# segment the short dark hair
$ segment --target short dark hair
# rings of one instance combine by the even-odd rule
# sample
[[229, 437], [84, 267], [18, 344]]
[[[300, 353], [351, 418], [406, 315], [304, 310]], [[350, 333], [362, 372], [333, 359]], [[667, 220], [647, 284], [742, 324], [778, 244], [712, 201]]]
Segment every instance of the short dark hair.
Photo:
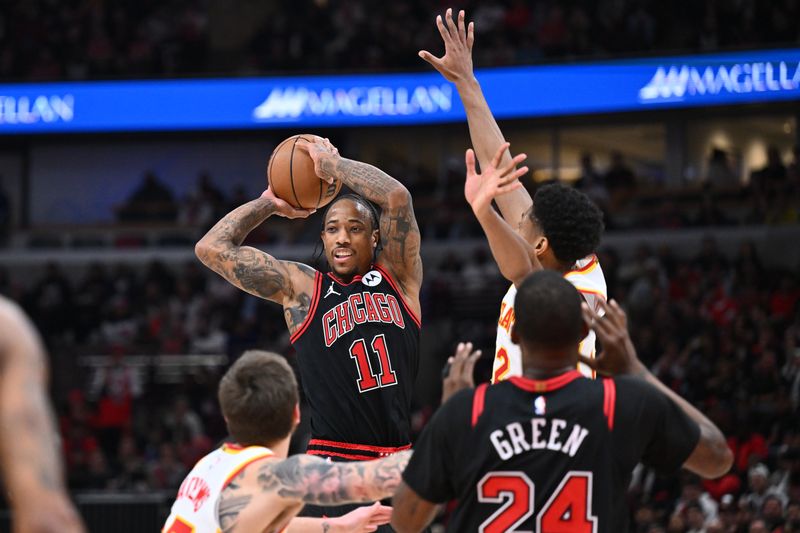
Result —
[[587, 195], [573, 188], [560, 183], [552, 183], [540, 187], [535, 194], [530, 216], [538, 225], [549, 242], [555, 256], [561, 263], [570, 266], [575, 262], [595, 252], [600, 242], [604, 229], [603, 216], [601, 211]]
[[531, 344], [548, 348], [564, 348], [579, 342], [583, 336], [583, 321], [581, 309], [581, 296], [571, 283], [566, 280], [557, 272], [550, 270], [541, 270], [529, 275], [518, 288], [515, 300], [515, 332], [521, 339]]
[[370, 221], [372, 226], [372, 230], [379, 230], [379, 216], [378, 211], [374, 204], [362, 196], [354, 193], [348, 193], [346, 194], [342, 194], [330, 203], [325, 212], [323, 218], [323, 225], [327, 219], [327, 215], [331, 208], [337, 203], [343, 200], [350, 200], [366, 208], [370, 215]]
[[218, 398], [230, 435], [237, 443], [245, 445], [262, 445], [271, 444], [288, 436], [293, 429], [295, 408], [298, 403], [298, 388], [294, 373], [284, 358], [278, 354], [262, 351], [252, 350], [244, 353], [231, 367], [221, 379], [218, 391]]

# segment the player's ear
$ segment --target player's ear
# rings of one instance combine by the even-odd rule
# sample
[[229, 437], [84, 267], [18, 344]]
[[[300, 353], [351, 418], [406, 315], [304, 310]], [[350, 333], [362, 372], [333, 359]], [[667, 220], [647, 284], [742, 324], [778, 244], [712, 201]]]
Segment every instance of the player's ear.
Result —
[[300, 409], [299, 404], [295, 404], [293, 420], [295, 428], [301, 421], [301, 413]]
[[513, 343], [517, 345], [521, 344], [520, 343], [519, 336], [517, 332], [516, 326], [516, 322], [514, 325], [513, 323], [510, 333], [510, 337]]
[[380, 232], [378, 229], [374, 229], [372, 233], [372, 245], [373, 249], [376, 249], [380, 239]]
[[534, 250], [538, 258], [549, 250], [549, 240], [544, 236], [539, 236], [536, 240], [534, 244]]

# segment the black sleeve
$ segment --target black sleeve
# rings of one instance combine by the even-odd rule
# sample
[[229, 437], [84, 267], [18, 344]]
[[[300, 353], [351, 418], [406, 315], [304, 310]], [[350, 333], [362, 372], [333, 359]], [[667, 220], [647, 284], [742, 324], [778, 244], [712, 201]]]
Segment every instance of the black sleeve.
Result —
[[440, 407], [424, 429], [414, 446], [412, 457], [403, 474], [403, 481], [421, 497], [433, 503], [443, 503], [456, 498], [454, 483], [456, 468], [456, 459], [459, 452], [459, 447], [465, 440], [466, 433], [471, 431], [471, 414], [474, 389], [469, 389], [458, 393]]
[[654, 468], [661, 473], [671, 473], [679, 470], [695, 448], [700, 439], [700, 427], [677, 404], [653, 386], [639, 378], [624, 376], [616, 379], [618, 412], [621, 416], [619, 420], [623, 425], [620, 437], [628, 443], [622, 446], [635, 462], [639, 460], [646, 465]]

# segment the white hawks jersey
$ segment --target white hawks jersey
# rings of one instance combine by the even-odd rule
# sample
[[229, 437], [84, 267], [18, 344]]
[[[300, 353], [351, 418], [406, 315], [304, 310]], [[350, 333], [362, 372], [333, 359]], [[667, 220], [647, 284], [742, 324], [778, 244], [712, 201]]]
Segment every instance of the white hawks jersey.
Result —
[[225, 444], [202, 458], [194, 467], [181, 484], [176, 500], [172, 507], [171, 512], [161, 533], [217, 533], [221, 531], [217, 513], [218, 501], [224, 488], [248, 465], [258, 460], [272, 456], [273, 452], [269, 448], [258, 446], [243, 447], [231, 444]]
[[[512, 342], [510, 332], [515, 320], [514, 309], [514, 302], [517, 292], [516, 287], [512, 284], [502, 301], [497, 331], [495, 356], [493, 366], [492, 379], [493, 383], [504, 380], [512, 376], [519, 376], [523, 373], [520, 347]], [[607, 288], [603, 272], [596, 256], [591, 255], [577, 262], [573, 270], [565, 274], [564, 278], [571, 282], [582, 295], [589, 306], [597, 312], [602, 313], [599, 306], [599, 300], [607, 301]], [[590, 330], [579, 346], [580, 353], [588, 357], [595, 357], [595, 333]], [[586, 377], [593, 377], [593, 371], [585, 365], [579, 363], [578, 368]]]

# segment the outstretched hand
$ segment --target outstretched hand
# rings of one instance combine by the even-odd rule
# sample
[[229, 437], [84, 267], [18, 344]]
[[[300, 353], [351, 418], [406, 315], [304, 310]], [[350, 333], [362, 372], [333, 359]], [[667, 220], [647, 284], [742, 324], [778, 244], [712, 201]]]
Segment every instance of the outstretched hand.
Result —
[[467, 150], [465, 159], [467, 171], [464, 191], [466, 200], [472, 208], [474, 213], [478, 215], [491, 207], [491, 202], [497, 197], [515, 190], [523, 186], [517, 179], [529, 171], [527, 166], [516, 169], [517, 165], [525, 160], [527, 156], [523, 153], [516, 156], [505, 166], [498, 168], [506, 151], [510, 145], [508, 142], [501, 144], [490, 165], [484, 169], [482, 174], [477, 173], [475, 163], [475, 155], [472, 149]]
[[441, 15], [437, 16], [436, 23], [445, 45], [445, 54], [440, 58], [425, 50], [418, 51], [418, 55], [424, 60], [430, 64], [450, 82], [456, 82], [468, 79], [473, 75], [472, 49], [474, 41], [474, 23], [470, 21], [469, 26], [465, 26], [465, 14], [463, 10], [459, 11], [457, 24], [453, 21], [452, 9], [447, 9], [444, 22]]
[[333, 183], [335, 178], [329, 171], [330, 165], [335, 159], [339, 158], [339, 150], [326, 138], [315, 138], [311, 141], [300, 140], [295, 144], [296, 148], [307, 153], [314, 163], [315, 172], [319, 178], [329, 184]]
[[612, 299], [609, 304], [599, 299], [599, 304], [604, 313], [601, 317], [583, 301], [582, 310], [584, 320], [590, 329], [596, 333], [604, 349], [593, 359], [579, 354], [580, 361], [603, 375], [610, 376], [624, 374], [640, 374], [646, 370], [644, 366], [638, 358], [636, 351], [629, 334], [627, 324], [627, 316], [620, 306]]
[[445, 368], [445, 374], [443, 378], [443, 389], [441, 402], [444, 403], [457, 392], [463, 389], [475, 387], [474, 376], [473, 376], [475, 364], [482, 354], [481, 350], [473, 351], [473, 343], [459, 343], [454, 355], [448, 358], [447, 366]]
[[389, 523], [392, 511], [392, 507], [382, 505], [379, 501], [370, 506], [360, 507], [340, 517], [328, 519], [332, 532], [369, 532], [376, 531], [378, 527]]
[[315, 212], [316, 212], [316, 209], [301, 209], [295, 208], [275, 195], [270, 186], [270, 187], [261, 194], [260, 198], [271, 201], [274, 205], [276, 210], [276, 214], [290, 219], [301, 218], [306, 218]]

